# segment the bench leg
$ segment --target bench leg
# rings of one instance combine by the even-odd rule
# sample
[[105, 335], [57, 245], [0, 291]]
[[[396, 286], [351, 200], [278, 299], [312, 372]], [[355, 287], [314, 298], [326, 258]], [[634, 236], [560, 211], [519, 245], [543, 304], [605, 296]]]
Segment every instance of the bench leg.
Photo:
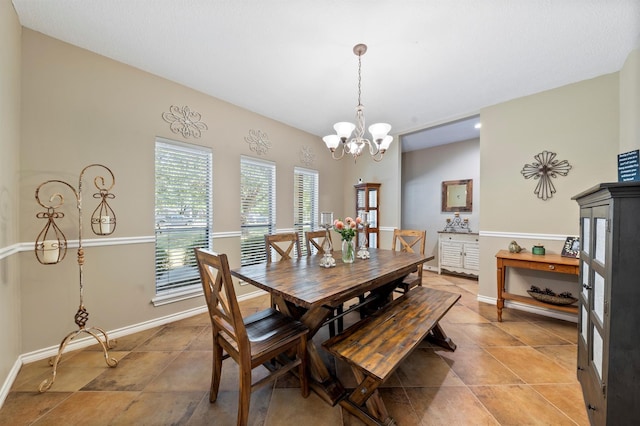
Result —
[[340, 402], [344, 414], [344, 410], [355, 416], [368, 425], [375, 426], [390, 426], [396, 424], [394, 420], [390, 417], [385, 405], [377, 389], [381, 382], [365, 374], [359, 369], [352, 366], [352, 370], [356, 380], [359, 384], [347, 397]]
[[438, 322], [431, 331], [427, 337], [428, 340], [444, 348], [452, 351], [456, 350], [457, 346], [445, 333]]

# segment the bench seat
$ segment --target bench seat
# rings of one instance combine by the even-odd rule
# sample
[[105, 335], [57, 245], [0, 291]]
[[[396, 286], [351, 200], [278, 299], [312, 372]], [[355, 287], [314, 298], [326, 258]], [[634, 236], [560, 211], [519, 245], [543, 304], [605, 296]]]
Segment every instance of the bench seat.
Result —
[[[350, 365], [359, 384], [347, 397], [340, 402], [341, 406], [368, 424], [392, 424], [381, 400], [377, 394], [377, 387], [390, 377], [404, 359], [429, 335], [449, 349], [454, 350], [456, 346], [445, 335], [438, 322], [459, 299], [460, 295], [425, 287], [415, 287], [373, 315], [355, 324], [340, 334], [321, 344], [329, 353], [345, 361]], [[369, 411], [362, 411], [365, 403]]]

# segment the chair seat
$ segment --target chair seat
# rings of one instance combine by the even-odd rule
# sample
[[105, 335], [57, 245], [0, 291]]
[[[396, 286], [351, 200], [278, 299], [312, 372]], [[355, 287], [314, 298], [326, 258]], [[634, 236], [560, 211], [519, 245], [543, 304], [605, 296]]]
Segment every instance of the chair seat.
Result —
[[[280, 312], [272, 308], [269, 308], [244, 318], [244, 322], [247, 334], [251, 347], [251, 357], [254, 359], [262, 359], [265, 354], [269, 354], [274, 349], [295, 341], [302, 335], [308, 333], [308, 329], [302, 323], [284, 315]], [[225, 340], [237, 350], [237, 343], [225, 333], [221, 333]], [[225, 328], [231, 331], [231, 326], [225, 323]]]

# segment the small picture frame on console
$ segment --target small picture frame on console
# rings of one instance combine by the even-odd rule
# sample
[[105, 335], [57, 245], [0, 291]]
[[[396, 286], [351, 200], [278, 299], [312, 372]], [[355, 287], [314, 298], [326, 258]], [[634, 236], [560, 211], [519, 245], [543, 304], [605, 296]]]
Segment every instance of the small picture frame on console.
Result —
[[579, 237], [567, 237], [562, 250], [561, 256], [565, 257], [578, 258], [580, 251], [580, 241]]

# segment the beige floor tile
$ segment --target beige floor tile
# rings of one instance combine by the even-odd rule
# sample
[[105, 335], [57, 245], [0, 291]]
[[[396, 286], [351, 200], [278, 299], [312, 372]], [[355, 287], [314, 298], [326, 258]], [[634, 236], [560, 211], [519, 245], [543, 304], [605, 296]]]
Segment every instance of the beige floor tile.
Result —
[[573, 421], [528, 385], [513, 385], [511, 386], [487, 386], [469, 387], [472, 391], [492, 415], [503, 425], [551, 425], [555, 426], [574, 425]]
[[115, 426], [144, 425], [186, 425], [194, 413], [205, 392], [143, 392], [136, 397], [123, 411], [108, 424]]
[[0, 410], [0, 425], [29, 425], [41, 416], [54, 408], [67, 398], [71, 396], [72, 392], [51, 392], [39, 393], [33, 389], [29, 392], [12, 392], [8, 394], [3, 406]]
[[507, 333], [503, 331], [493, 323], [485, 323], [483, 324], [459, 324], [458, 327], [477, 345], [482, 347], [495, 346], [521, 346], [525, 344]]
[[139, 392], [75, 392], [61, 403], [37, 421], [32, 424], [35, 426], [41, 426], [80, 425], [90, 423], [97, 426], [108, 425], [130, 405], [134, 399], [138, 396]]
[[[103, 352], [93, 351], [76, 351], [73, 357], [65, 358], [63, 353], [62, 362], [57, 366], [55, 379], [49, 390], [57, 392], [72, 392], [77, 391], [96, 378], [106, 370], [112, 368], [107, 365]], [[30, 374], [27, 376], [30, 380], [22, 380], [14, 386], [13, 390], [30, 391], [37, 391], [40, 385], [43, 381], [52, 379], [53, 367], [48, 365], [48, 361], [45, 363], [38, 362], [39, 368], [30, 368]], [[129, 353], [127, 352], [109, 351], [109, 357], [119, 361]], [[33, 375], [36, 371], [40, 372], [38, 376]]]
[[443, 358], [461, 380], [468, 385], [487, 385], [510, 384], [520, 384], [524, 382], [510, 370], [507, 368], [492, 355], [480, 347], [466, 347], [454, 352], [442, 350], [436, 350], [436, 353]]
[[271, 403], [269, 407], [265, 423], [265, 426], [291, 426], [292, 422], [299, 425], [330, 426], [341, 425], [341, 410], [339, 406], [331, 407], [313, 392], [306, 399], [301, 396], [299, 389], [274, 389], [271, 398]]
[[419, 419], [405, 390], [401, 388], [379, 388], [379, 394], [391, 418], [395, 421], [397, 425], [414, 425], [419, 424]]
[[569, 371], [576, 371], [577, 365], [577, 345], [562, 345], [560, 346], [538, 346], [534, 348], [549, 358], [551, 358]]
[[580, 385], [576, 383], [567, 385], [562, 384], [534, 385], [531, 387], [534, 389], [555, 406], [579, 425], [584, 426], [588, 426], [589, 422]]
[[431, 349], [422, 349], [418, 348], [411, 353], [400, 365], [396, 372], [403, 387], [418, 387], [455, 386], [461, 386], [463, 384], [459, 377], [451, 370], [446, 362]]
[[530, 346], [555, 345], [567, 345], [571, 344], [570, 342], [557, 336], [556, 334], [551, 333], [531, 322], [496, 322], [495, 325], [504, 331]]
[[549, 319], [547, 320], [535, 321], [535, 324], [543, 328], [548, 331], [557, 335], [573, 344], [577, 344], [578, 334], [578, 327], [577, 323], [565, 321], [554, 319]]
[[209, 391], [211, 380], [212, 358], [212, 352], [202, 351], [186, 351], [181, 353], [167, 365], [168, 366], [144, 388], [144, 392], [162, 392], [169, 391], [180, 392], [203, 391]]
[[203, 326], [195, 326], [173, 327], [165, 326], [157, 333], [152, 336], [146, 341], [135, 348], [135, 351], [178, 351], [185, 350], [202, 332], [207, 327]]
[[528, 384], [559, 383], [574, 383], [577, 381], [575, 371], [571, 371], [559, 365], [552, 359], [546, 356], [540, 352], [528, 346], [523, 346], [519, 347], [488, 347], [485, 349]]
[[[130, 351], [149, 339], [162, 330], [163, 326], [156, 327], [118, 338], [113, 338], [109, 335], [112, 350], [121, 351]], [[91, 351], [103, 351], [101, 344], [95, 343], [84, 350]]]
[[204, 327], [200, 334], [195, 337], [187, 347], [186, 350], [193, 351], [212, 351], [213, 345], [212, 333], [212, 329], [209, 325], [208, 327]]
[[405, 390], [422, 425], [499, 425], [497, 421], [477, 399], [471, 391], [465, 386], [450, 387], [409, 388]]
[[131, 352], [119, 362], [117, 367], [106, 370], [81, 389], [85, 391], [102, 391], [106, 390], [111, 391], [140, 391], [144, 389], [146, 385], [165, 369], [169, 364], [173, 360], [181, 353], [178, 352]]
[[[217, 400], [213, 403], [209, 401], [209, 395], [207, 392], [199, 402], [187, 425], [192, 426], [207, 426], [211, 425], [230, 426], [235, 426], [237, 419], [238, 401], [239, 393], [236, 391], [221, 391], [218, 395]], [[269, 386], [265, 386], [253, 392], [251, 396], [248, 425], [253, 426], [261, 426], [265, 425], [266, 418], [270, 403], [273, 389]]]
[[487, 323], [490, 321], [480, 315], [467, 307], [459, 304], [455, 304], [446, 314], [441, 321], [442, 324], [453, 323]]

